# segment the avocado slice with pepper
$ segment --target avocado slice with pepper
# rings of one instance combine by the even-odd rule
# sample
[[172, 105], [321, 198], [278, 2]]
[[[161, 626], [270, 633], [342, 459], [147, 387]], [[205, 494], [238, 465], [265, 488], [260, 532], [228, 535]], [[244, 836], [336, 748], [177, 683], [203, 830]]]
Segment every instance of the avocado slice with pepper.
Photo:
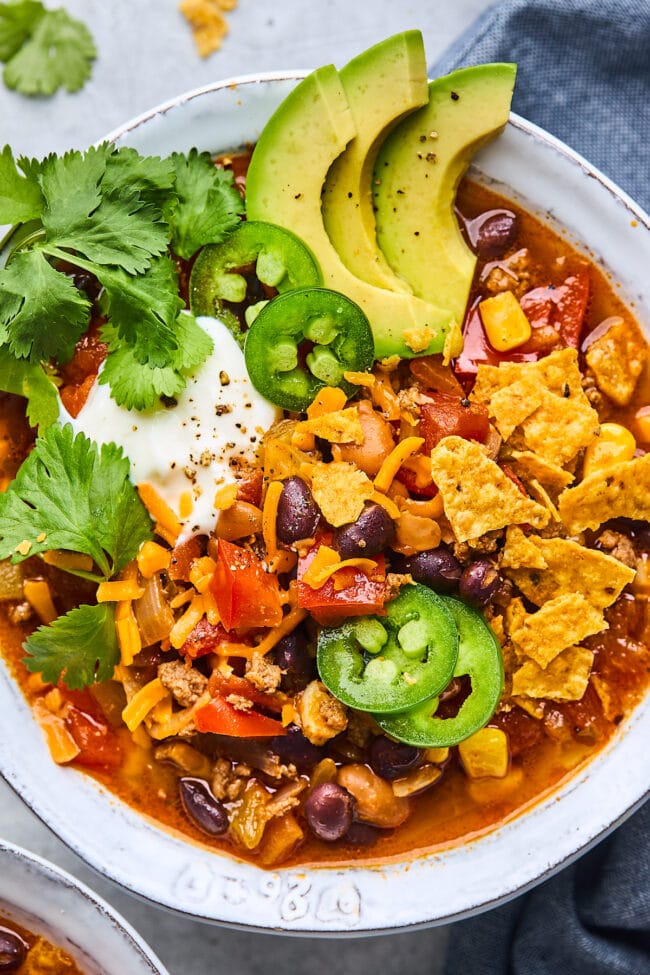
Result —
[[464, 241], [454, 211], [454, 203], [458, 186], [474, 154], [502, 131], [508, 120], [516, 73], [516, 64], [494, 63], [461, 69], [430, 83], [428, 104], [411, 114], [394, 129], [382, 146], [375, 164], [373, 190], [378, 242], [391, 267], [410, 284], [415, 295], [450, 309], [457, 320], [462, 322], [477, 258]]
[[357, 276], [376, 286], [407, 293], [411, 292], [410, 286], [391, 269], [377, 243], [372, 194], [373, 169], [379, 148], [391, 130], [410, 112], [426, 104], [429, 98], [425, 51], [421, 31], [409, 30], [390, 37], [354, 58], [338, 72], [355, 121], [356, 135], [330, 168], [323, 188], [322, 211], [325, 227], [330, 239], [344, 264]]
[[330, 166], [356, 135], [355, 122], [338, 73], [332, 64], [318, 69], [303, 79], [281, 104], [264, 128], [253, 152], [247, 178], [247, 219], [267, 221], [288, 229], [301, 238], [317, 259], [326, 287], [344, 294], [358, 305], [366, 315], [372, 328], [377, 359], [399, 354], [403, 358], [449, 350], [448, 333], [459, 339], [458, 325], [449, 311], [412, 295], [377, 287], [358, 277], [345, 266], [326, 231], [321, 210], [321, 195]]

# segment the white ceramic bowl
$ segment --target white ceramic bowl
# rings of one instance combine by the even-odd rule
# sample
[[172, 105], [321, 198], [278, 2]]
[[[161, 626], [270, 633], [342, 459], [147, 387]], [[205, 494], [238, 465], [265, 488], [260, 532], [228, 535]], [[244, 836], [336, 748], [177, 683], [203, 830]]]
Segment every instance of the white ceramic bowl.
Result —
[[73, 877], [52, 864], [18, 847], [0, 841], [0, 914], [68, 951], [86, 975], [168, 975], [164, 967], [133, 929], [113, 908]]
[[[292, 933], [357, 934], [445, 922], [491, 907], [540, 881], [594, 844], [642, 802], [650, 787], [647, 743], [650, 738], [650, 698], [642, 704], [590, 764], [533, 807], [490, 834], [445, 851], [379, 867], [279, 869], [269, 873], [202, 848], [156, 826], [81, 774], [53, 765], [41, 734], [19, 691], [4, 670], [0, 669], [0, 713], [13, 734], [0, 736], [0, 770], [31, 808], [73, 849], [102, 874], [158, 904], [205, 920]], [[650, 220], [626, 195], [569, 149], [533, 125], [513, 116], [503, 136], [478, 157], [473, 174], [560, 228], [568, 238], [606, 268], [615, 287], [633, 304], [636, 314], [650, 336], [650, 278], [647, 273], [650, 238]], [[197, 146], [200, 150], [227, 150], [255, 140], [270, 114], [302, 75], [299, 71], [235, 78], [182, 96], [113, 132], [109, 138], [153, 155]]]

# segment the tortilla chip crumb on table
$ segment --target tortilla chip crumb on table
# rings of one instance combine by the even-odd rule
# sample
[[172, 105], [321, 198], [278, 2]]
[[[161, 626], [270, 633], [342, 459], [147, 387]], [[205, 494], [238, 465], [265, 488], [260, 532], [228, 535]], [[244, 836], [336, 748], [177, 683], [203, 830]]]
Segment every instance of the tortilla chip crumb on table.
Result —
[[206, 57], [213, 53], [220, 48], [229, 28], [223, 12], [234, 9], [237, 5], [237, 0], [182, 0], [179, 6], [179, 10], [190, 24], [198, 53], [202, 57]]
[[594, 608], [580, 592], [559, 596], [550, 600], [534, 613], [526, 614], [511, 625], [509, 635], [519, 656], [528, 657], [544, 669], [565, 649], [579, 643], [587, 637], [608, 628], [608, 624], [602, 612]]
[[543, 528], [549, 521], [549, 512], [544, 506], [525, 496], [518, 487], [484, 451], [478, 443], [454, 436], [450, 436], [443, 439], [432, 452], [431, 457], [433, 482], [438, 486], [443, 502], [444, 511], [458, 542], [475, 539], [489, 532], [514, 524], [528, 523], [533, 527]]
[[650, 519], [650, 453], [618, 464], [603, 471], [592, 474], [575, 487], [566, 489], [559, 497], [559, 512], [563, 522], [571, 532], [580, 532], [586, 529], [596, 529], [604, 522], [617, 518], [626, 518], [646, 521]]

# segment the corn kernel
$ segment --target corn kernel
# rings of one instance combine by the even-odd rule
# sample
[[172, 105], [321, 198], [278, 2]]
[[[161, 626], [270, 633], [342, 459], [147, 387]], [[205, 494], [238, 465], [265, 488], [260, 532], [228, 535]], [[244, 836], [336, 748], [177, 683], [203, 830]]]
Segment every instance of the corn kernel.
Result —
[[636, 442], [634, 437], [628, 429], [616, 423], [603, 423], [600, 427], [600, 436], [587, 447], [585, 451], [583, 466], [583, 477], [587, 477], [595, 473], [599, 473], [615, 465], [633, 459], [636, 449]]
[[498, 728], [486, 727], [481, 729], [459, 744], [458, 749], [463, 767], [468, 776], [473, 779], [486, 777], [501, 778], [505, 777], [508, 771], [509, 761], [508, 739], [504, 731]]
[[511, 291], [504, 291], [480, 302], [479, 309], [483, 325], [487, 336], [490, 343], [495, 350], [505, 352], [513, 349], [523, 344], [530, 339], [532, 332], [530, 324], [517, 299]]

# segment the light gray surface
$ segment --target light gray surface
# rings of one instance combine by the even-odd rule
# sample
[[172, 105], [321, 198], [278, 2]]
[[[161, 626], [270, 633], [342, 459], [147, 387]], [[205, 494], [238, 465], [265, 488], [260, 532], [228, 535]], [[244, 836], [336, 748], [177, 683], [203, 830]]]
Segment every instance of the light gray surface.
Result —
[[[126, 120], [179, 93], [225, 77], [264, 70], [313, 67], [330, 61], [340, 66], [352, 56], [391, 33], [416, 26], [422, 30], [430, 62], [488, 5], [487, 0], [412, 0], [408, 3], [383, 0], [277, 0], [273, 5], [253, 0], [239, 0], [239, 7], [227, 15], [231, 30], [220, 51], [203, 61], [196, 54], [188, 26], [178, 12], [175, 0], [64, 0], [68, 11], [84, 20], [93, 33], [99, 52], [91, 80], [77, 96], [61, 92], [50, 99], [27, 99], [0, 87], [0, 144], [9, 143], [15, 152], [40, 157], [50, 152], [89, 145]], [[95, 875], [46, 828], [0, 780], [0, 836], [48, 858], [79, 877], [115, 906], [154, 948], [173, 975], [203, 975], [225, 971], [232, 975], [303, 973], [310, 975], [380, 972], [384, 975], [436, 975], [440, 972], [446, 938], [445, 928], [377, 938], [339, 941], [291, 939], [233, 931], [187, 921], [140, 902]], [[57, 6], [56, 0], [46, 0], [46, 5]]]

